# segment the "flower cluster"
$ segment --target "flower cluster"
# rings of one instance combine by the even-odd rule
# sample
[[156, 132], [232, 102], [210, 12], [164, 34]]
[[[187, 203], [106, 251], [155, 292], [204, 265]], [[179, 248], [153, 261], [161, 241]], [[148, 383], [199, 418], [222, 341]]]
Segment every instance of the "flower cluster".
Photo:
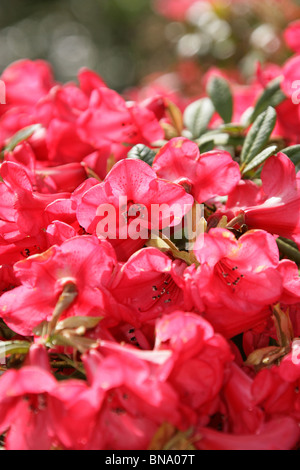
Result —
[[4, 449], [135, 449], [296, 449], [300, 441], [300, 339], [300, 283], [298, 267], [300, 260], [300, 163], [300, 104], [295, 101], [295, 83], [300, 74], [299, 23], [290, 25], [284, 36], [295, 54], [281, 67], [273, 65], [260, 66], [251, 84], [241, 86], [218, 70], [209, 71], [198, 99], [188, 103], [179, 95], [171, 102], [168, 93], [148, 92], [147, 98], [127, 101], [90, 70], [80, 69], [77, 83], [56, 83], [49, 65], [41, 60], [22, 60], [9, 66], [0, 77], [6, 87], [6, 103], [0, 106], [1, 175], [0, 230], [0, 438]]

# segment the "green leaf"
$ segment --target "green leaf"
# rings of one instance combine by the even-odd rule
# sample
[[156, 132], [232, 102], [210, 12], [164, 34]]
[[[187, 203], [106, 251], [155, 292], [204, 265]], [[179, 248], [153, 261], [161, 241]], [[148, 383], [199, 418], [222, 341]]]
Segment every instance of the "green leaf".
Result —
[[274, 145], [265, 149], [253, 158], [241, 171], [243, 175], [260, 165], [268, 158], [276, 152], [278, 146]]
[[24, 341], [13, 340], [11, 341], [0, 341], [0, 358], [15, 354], [27, 354], [30, 348], [31, 344], [30, 342]]
[[160, 148], [168, 143], [168, 140], [162, 139], [160, 140], [156, 140], [158, 141], [151, 142], [151, 147], [159, 149]]
[[15, 337], [15, 332], [8, 327], [2, 319], [0, 319], [0, 336], [3, 336], [1, 337], [7, 340], [10, 340], [14, 335]]
[[294, 247], [293, 242], [282, 237], [279, 237], [275, 239], [278, 246], [278, 248], [281, 254], [286, 257], [295, 262], [299, 267], [300, 263], [300, 251], [296, 248]]
[[136, 144], [128, 153], [127, 158], [132, 159], [138, 159], [143, 161], [149, 165], [151, 166], [155, 157], [156, 153], [151, 149], [143, 144]]
[[295, 145], [286, 148], [280, 151], [289, 157], [291, 161], [295, 164], [295, 166], [299, 164], [300, 162], [300, 145]]
[[200, 137], [207, 129], [207, 127], [214, 113], [215, 109], [212, 102], [209, 98], [202, 98], [188, 105], [184, 112], [183, 116], [184, 124], [189, 131], [190, 131], [192, 135], [192, 139], [196, 139]]
[[63, 335], [64, 331], [61, 332], [63, 333], [54, 335], [50, 339], [49, 344], [47, 344], [49, 347], [61, 345], [62, 346], [70, 346], [78, 350], [79, 352], [84, 353], [88, 350], [92, 348], [97, 348], [100, 344], [95, 340], [80, 336], [69, 334]]
[[259, 115], [254, 122], [245, 139], [241, 154], [241, 162], [245, 165], [251, 161], [263, 148], [268, 141], [271, 134], [274, 128], [276, 121], [276, 112], [274, 108], [268, 107], [266, 111]]
[[234, 123], [225, 123], [227, 124], [222, 124], [218, 129], [223, 132], [227, 132], [234, 135], [239, 134], [240, 134], [245, 130], [245, 126], [240, 124]]
[[213, 145], [217, 147], [220, 146], [232, 146], [236, 147], [242, 145], [244, 142], [244, 137], [238, 136], [229, 135], [228, 133], [217, 131], [210, 131], [212, 132], [208, 132], [195, 141], [198, 145], [200, 147], [209, 143], [209, 142], [213, 143]]
[[280, 88], [281, 77], [277, 77], [269, 83], [260, 96], [257, 101], [250, 119], [250, 123], [253, 123], [256, 118], [270, 106], [275, 107], [287, 98]]
[[214, 150], [215, 148], [214, 142], [211, 140], [209, 141], [204, 143], [199, 146], [199, 150], [201, 154], [204, 153]]
[[240, 124], [245, 127], [249, 127], [249, 126], [251, 123], [251, 118], [253, 114], [254, 108], [255, 107], [251, 106], [244, 111], [240, 117]]
[[6, 150], [10, 152], [14, 150], [17, 145], [23, 141], [27, 140], [32, 136], [34, 132], [41, 128], [41, 124], [33, 124], [35, 125], [28, 126], [22, 129], [15, 134], [10, 140], [7, 145], [5, 149]]
[[224, 78], [215, 76], [209, 80], [207, 88], [207, 92], [217, 112], [226, 124], [227, 123], [231, 122], [233, 111], [233, 100], [231, 91], [228, 82]]

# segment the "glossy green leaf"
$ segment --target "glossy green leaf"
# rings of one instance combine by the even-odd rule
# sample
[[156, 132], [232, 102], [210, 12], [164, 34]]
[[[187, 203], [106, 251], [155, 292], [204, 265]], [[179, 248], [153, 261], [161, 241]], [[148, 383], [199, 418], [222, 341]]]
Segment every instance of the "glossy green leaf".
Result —
[[35, 125], [28, 126], [22, 129], [15, 134], [10, 140], [7, 145], [5, 149], [7, 151], [13, 151], [17, 145], [23, 141], [28, 140], [37, 130], [41, 128], [41, 124], [33, 124]]
[[280, 85], [281, 77], [277, 77], [269, 83], [260, 96], [257, 101], [250, 119], [250, 123], [253, 123], [256, 118], [270, 106], [275, 107], [287, 98], [282, 91]]
[[254, 122], [246, 137], [242, 150], [240, 159], [244, 166], [247, 164], [262, 151], [264, 147], [267, 143], [274, 128], [276, 121], [276, 117], [277, 115], [275, 109], [269, 106], [266, 111], [259, 115]]
[[183, 116], [184, 124], [191, 133], [193, 139], [199, 138], [207, 129], [209, 123], [214, 113], [215, 109], [212, 102], [209, 98], [204, 98], [197, 100], [188, 105], [184, 112]]
[[32, 343], [25, 341], [11, 340], [13, 341], [0, 341], [0, 358], [15, 354], [27, 354]]
[[133, 147], [128, 153], [128, 158], [132, 159], [136, 159], [144, 161], [146, 163], [151, 166], [155, 157], [156, 153], [151, 149], [145, 145], [143, 144], [138, 144]]
[[299, 266], [300, 264], [300, 252], [296, 246], [295, 247], [294, 242], [282, 237], [277, 237], [276, 240], [277, 245], [280, 252], [283, 256], [288, 258], [293, 261]]
[[290, 159], [295, 165], [295, 166], [299, 164], [300, 162], [300, 145], [295, 145], [282, 149], [281, 152], [288, 156]]
[[277, 149], [277, 148], [276, 144], [265, 149], [253, 158], [247, 165], [243, 167], [242, 171], [241, 171], [243, 175], [262, 164], [268, 158], [275, 153]]
[[211, 100], [217, 112], [226, 124], [232, 121], [233, 108], [233, 100], [231, 91], [228, 83], [225, 79], [221, 77], [215, 76], [210, 79], [207, 86], [207, 93]]

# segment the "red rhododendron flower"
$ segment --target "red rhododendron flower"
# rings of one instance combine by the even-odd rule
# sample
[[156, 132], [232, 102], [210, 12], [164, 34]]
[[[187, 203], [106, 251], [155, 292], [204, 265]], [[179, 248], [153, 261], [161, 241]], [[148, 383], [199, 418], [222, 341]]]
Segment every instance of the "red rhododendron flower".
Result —
[[[50, 414], [48, 408], [49, 393], [56, 387], [56, 381], [50, 371], [47, 352], [40, 349], [34, 353], [35, 361], [30, 362], [19, 370], [10, 370], [0, 378], [0, 432], [8, 431], [6, 435], [6, 448], [9, 450], [49, 450], [52, 444], [53, 434]], [[45, 355], [47, 367], [43, 367], [45, 360]]]
[[260, 228], [274, 234], [290, 238], [300, 245], [300, 199], [299, 178], [295, 171], [295, 166], [285, 154], [280, 153], [275, 156], [270, 157], [264, 165], [261, 174], [262, 184], [262, 188], [264, 196], [264, 202], [257, 206], [249, 207], [244, 210], [245, 218], [245, 222], [249, 228]]
[[77, 121], [80, 114], [88, 107], [88, 97], [76, 86], [71, 84], [64, 86], [57, 86], [51, 89], [49, 93], [37, 103], [35, 110], [35, 120], [43, 125], [47, 130], [45, 137], [49, 160], [54, 162], [65, 163], [80, 161], [94, 150], [93, 146], [87, 143], [83, 142], [79, 135]]
[[281, 277], [277, 269], [279, 261], [278, 249], [274, 238], [266, 232], [259, 230], [248, 232], [237, 240], [228, 230], [216, 228], [201, 236], [194, 248], [194, 252], [200, 264], [198, 268], [194, 266], [188, 267], [183, 275], [186, 283], [187, 299], [191, 297], [196, 306], [218, 331], [227, 337], [231, 337], [254, 326], [269, 314], [265, 307], [279, 300], [282, 292], [282, 282]]
[[78, 162], [75, 162], [62, 165], [48, 167], [38, 161], [32, 148], [27, 142], [22, 142], [11, 152], [5, 152], [5, 161], [11, 161], [21, 165], [26, 172], [33, 186], [34, 190], [45, 194], [50, 193], [74, 191], [86, 178], [87, 174], [84, 165]]
[[228, 196], [226, 204], [226, 209], [232, 210], [236, 216], [241, 209], [245, 209], [250, 206], [262, 204], [264, 200], [264, 195], [262, 191], [261, 187], [257, 186], [253, 181], [249, 180], [240, 180], [238, 184]]
[[[234, 54], [233, 41], [240, 8], [230, 10], [211, 1], [200, 5], [197, 0], [156, 0], [152, 5], [166, 17], [190, 23], [187, 32], [176, 23], [169, 26], [167, 37], [180, 39], [179, 53], [190, 55], [167, 73], [163, 71], [148, 76], [142, 84], [121, 94], [109, 88], [98, 74], [84, 67], [78, 73], [76, 82], [56, 83], [49, 64], [41, 60], [20, 60], [7, 67], [1, 75], [0, 99], [0, 134], [0, 448], [12, 450], [158, 450], [171, 449], [252, 450], [299, 449], [300, 439], [300, 282], [299, 271], [300, 225], [299, 146], [300, 114], [300, 21], [292, 21], [283, 34], [287, 47], [296, 53], [281, 64], [268, 61], [280, 41], [270, 34], [260, 48], [266, 59], [247, 80], [240, 71], [196, 64], [196, 55], [211, 50], [213, 54]], [[259, 46], [260, 28], [251, 37], [251, 44]], [[223, 38], [215, 35], [219, 25], [225, 34]], [[250, 13], [261, 14], [256, 4]], [[211, 111], [206, 115], [206, 104], [210, 101]], [[201, 41], [207, 32], [210, 41]]]
[[299, 437], [299, 429], [297, 424], [292, 418], [286, 417], [275, 419], [263, 424], [259, 430], [252, 434], [239, 435], [223, 433], [209, 428], [199, 428], [198, 431], [201, 437], [195, 446], [200, 450], [289, 450], [294, 448], [298, 441]]
[[14, 265], [14, 270], [17, 277], [23, 284], [2, 295], [0, 299], [0, 306], [1, 316], [10, 327], [22, 335], [32, 335], [34, 327], [45, 320], [50, 320], [57, 302], [66, 284], [73, 284], [77, 294], [74, 301], [65, 313], [69, 315], [82, 315], [101, 316], [105, 315], [107, 300], [106, 286], [109, 282], [116, 262], [114, 253], [109, 243], [104, 240], [99, 242], [96, 237], [90, 236], [69, 238], [59, 246], [53, 246], [40, 255], [34, 255]]
[[85, 381], [72, 379], [61, 382], [56, 381], [51, 372], [48, 356], [46, 349], [40, 345], [31, 345], [26, 365], [19, 371], [11, 370], [0, 379], [0, 414], [1, 418], [0, 431], [8, 430], [5, 442], [7, 450], [48, 450], [57, 448], [74, 449], [78, 450], [84, 448], [93, 428], [98, 411], [101, 405], [103, 395], [99, 389], [92, 388]]
[[253, 380], [235, 363], [233, 363], [230, 370], [230, 374], [224, 386], [222, 396], [225, 402], [226, 416], [226, 421], [224, 425], [223, 431], [229, 431], [239, 435], [255, 433], [261, 426], [264, 421], [265, 416], [262, 408], [254, 404], [254, 400], [252, 394], [252, 390]]
[[217, 396], [225, 381], [228, 367], [233, 358], [228, 344], [223, 337], [215, 333], [211, 325], [205, 320], [195, 314], [176, 311], [158, 321], [156, 331], [156, 341], [155, 348], [159, 350], [171, 349], [173, 353], [173, 367], [168, 379], [181, 396], [181, 404], [197, 412], [197, 422], [203, 424], [208, 421], [208, 416], [214, 414], [218, 404]]
[[291, 352], [284, 356], [281, 361], [279, 366], [274, 365], [272, 368], [260, 370], [254, 379], [252, 389], [253, 397], [256, 404], [263, 406], [266, 413], [270, 416], [274, 415], [283, 416], [289, 415], [298, 420], [300, 415], [299, 386], [300, 373], [299, 348], [299, 340], [295, 339], [291, 345]]
[[[299, 90], [299, 83], [296, 81], [299, 80], [300, 60], [300, 55], [296, 55], [288, 59], [284, 65], [282, 69], [283, 81], [282, 79], [281, 85], [282, 89], [287, 96], [292, 97], [293, 94]], [[296, 83], [296, 88], [295, 84]]]
[[109, 142], [112, 146], [113, 152], [118, 159], [127, 153], [124, 144], [130, 145], [134, 145], [138, 143], [144, 143], [148, 145], [157, 140], [163, 138], [163, 131], [158, 122], [154, 113], [147, 108], [136, 105], [127, 104], [121, 96], [114, 91], [106, 87], [102, 87], [94, 90], [91, 95], [88, 109], [82, 113], [78, 120], [78, 130], [81, 140], [97, 148]]
[[0, 78], [4, 81], [6, 88], [6, 104], [12, 106], [31, 106], [37, 103], [39, 99], [46, 95], [55, 84], [52, 71], [50, 65], [46, 62], [42, 60], [33, 61], [25, 59], [26, 60], [20, 60], [15, 62], [5, 69]]
[[[126, 260], [133, 253], [144, 245], [149, 236], [149, 231], [152, 229], [157, 231], [170, 226], [174, 226], [180, 223], [184, 215], [191, 209], [193, 201], [192, 196], [187, 194], [181, 186], [158, 178], [153, 170], [145, 163], [139, 160], [127, 159], [119, 162], [115, 165], [103, 182], [86, 191], [77, 207], [77, 218], [79, 223], [87, 232], [107, 237], [113, 245], [120, 260]], [[161, 213], [156, 213], [156, 217], [152, 216], [153, 205], [161, 205]]]
[[228, 152], [222, 151], [213, 151], [202, 154], [200, 154], [197, 144], [185, 138], [173, 138], [164, 146], [159, 151], [154, 160], [152, 167], [159, 177], [178, 183], [183, 184], [199, 203], [203, 202], [216, 195], [227, 195], [237, 185], [240, 179], [240, 174], [239, 165], [233, 161], [231, 156]]
[[142, 249], [131, 256], [127, 262], [123, 264], [110, 286], [110, 290], [116, 300], [121, 303], [127, 305], [136, 311], [137, 315], [137, 321], [142, 324], [146, 321], [153, 320], [163, 313], [179, 308], [183, 308], [183, 292], [176, 283], [176, 279], [179, 274], [187, 265], [183, 262], [178, 260], [174, 261], [168, 256], [157, 249], [151, 247]]
[[187, 12], [188, 8], [192, 6], [197, 0], [154, 0], [154, 5], [158, 12], [163, 15], [169, 18], [179, 21], [184, 20], [186, 12]]
[[90, 383], [101, 393], [105, 392], [105, 396], [96, 418], [96, 425], [87, 447], [91, 450], [115, 449], [119, 450], [140, 449], [148, 448], [152, 438], [159, 427], [165, 421], [180, 425], [180, 418], [178, 396], [176, 392], [166, 380], [165, 374], [162, 374], [161, 369], [168, 360], [171, 353], [167, 351], [161, 352], [140, 352], [111, 343], [103, 341], [100, 353], [92, 352], [85, 360], [85, 365]]
[[283, 286], [284, 290], [281, 298], [281, 302], [285, 304], [294, 304], [300, 301], [300, 279], [297, 264], [288, 259], [284, 259], [279, 262], [278, 271], [282, 274]]
[[70, 198], [70, 193], [48, 194], [44, 194], [33, 191], [33, 187], [26, 171], [18, 164], [11, 162], [4, 162], [1, 166], [1, 173], [4, 183], [1, 183], [1, 191], [5, 194], [5, 198], [10, 204], [10, 208], [2, 214], [3, 220], [10, 222], [14, 222], [18, 231], [27, 235], [37, 235], [41, 228], [45, 227], [47, 223], [44, 217], [44, 211], [50, 203], [58, 199]]
[[294, 52], [299, 53], [300, 53], [300, 20], [296, 20], [291, 23], [288, 26], [284, 32], [283, 36], [287, 44]]

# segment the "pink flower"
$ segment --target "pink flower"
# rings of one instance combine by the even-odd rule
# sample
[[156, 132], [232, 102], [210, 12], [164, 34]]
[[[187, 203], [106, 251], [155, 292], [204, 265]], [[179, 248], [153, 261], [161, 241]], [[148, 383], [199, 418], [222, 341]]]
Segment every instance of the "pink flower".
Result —
[[186, 267], [185, 263], [178, 260], [174, 261], [169, 257], [157, 249], [149, 247], [140, 250], [131, 256], [126, 263], [122, 265], [111, 284], [110, 291], [116, 300], [121, 303], [136, 311], [137, 321], [142, 324], [147, 321], [153, 320], [164, 313], [183, 307], [183, 292], [176, 283], [177, 275]]
[[75, 162], [71, 163], [57, 166], [53, 167], [45, 167], [41, 169], [38, 169], [35, 171], [37, 183], [38, 183], [40, 187], [45, 187], [51, 192], [60, 192], [58, 191], [70, 192], [74, 191], [86, 178], [86, 172], [83, 165], [79, 163]]
[[299, 97], [299, 86], [296, 87], [298, 88], [294, 88], [292, 93], [296, 93], [294, 97], [296, 100], [294, 103], [292, 99], [286, 99], [276, 107], [277, 117], [277, 122], [278, 128], [277, 135], [284, 136], [289, 145], [294, 145], [299, 143], [299, 137], [298, 133], [300, 124], [299, 104], [297, 104]]
[[237, 240], [228, 230], [216, 228], [203, 235], [204, 238], [196, 242], [194, 252], [200, 264], [198, 268], [194, 266], [188, 267], [183, 275], [186, 283], [186, 300], [192, 299], [196, 307], [214, 327], [217, 331], [230, 338], [254, 326], [269, 315], [267, 307], [271, 304], [279, 300], [282, 292], [282, 279], [277, 269], [279, 261], [278, 249], [274, 238], [269, 234], [261, 230], [249, 231]]
[[207, 423], [210, 415], [214, 414], [218, 407], [218, 400], [220, 391], [226, 379], [229, 365], [233, 358], [228, 344], [223, 337], [215, 333], [213, 327], [204, 319], [196, 314], [180, 311], [176, 311], [165, 316], [157, 322], [155, 350], [171, 350], [173, 354], [172, 358], [173, 366], [167, 380], [179, 394], [182, 406], [187, 408], [186, 412], [190, 415], [189, 409], [195, 411], [197, 417], [189, 417], [197, 422]]
[[44, 194], [60, 192], [69, 192], [73, 191], [86, 179], [87, 174], [83, 164], [76, 162], [55, 166], [47, 166], [47, 163], [38, 161], [31, 145], [27, 142], [23, 141], [11, 152], [5, 152], [5, 161], [13, 162], [22, 166], [31, 182], [34, 190]]
[[292, 261], [288, 259], [284, 259], [279, 262], [278, 270], [282, 276], [283, 286], [283, 293], [280, 301], [284, 304], [297, 304], [300, 300], [300, 280], [298, 268], [296, 264]]
[[40, 60], [32, 61], [27, 59], [23, 59], [15, 62], [5, 69], [1, 76], [1, 80], [3, 80], [6, 86], [6, 101], [8, 106], [33, 106], [43, 97], [44, 97], [55, 84], [51, 68], [47, 62]]
[[4, 182], [0, 184], [0, 191], [5, 195], [6, 205], [3, 205], [2, 215], [1, 219], [9, 222], [13, 222], [19, 232], [28, 235], [37, 235], [41, 229], [48, 225], [44, 215], [44, 211], [49, 204], [58, 199], [66, 199], [70, 197], [70, 193], [45, 194], [34, 192], [32, 184], [27, 173], [19, 164], [6, 161], [1, 166], [1, 176]]
[[180, 137], [172, 139], [160, 149], [154, 160], [152, 167], [159, 177], [181, 184], [190, 192], [199, 203], [203, 202], [216, 195], [227, 195], [237, 185], [240, 180], [240, 176], [239, 165], [233, 161], [231, 156], [228, 152], [222, 151], [213, 151], [202, 154], [201, 155], [197, 144], [185, 138]]
[[[56, 381], [50, 372], [49, 365], [45, 368], [36, 363], [30, 363], [29, 365], [25, 365], [19, 370], [12, 369], [5, 372], [0, 379], [0, 433], [7, 432], [5, 440], [5, 446], [7, 450], [49, 450], [52, 444], [53, 434], [50, 414], [48, 408], [49, 393], [56, 387]], [[44, 361], [44, 355], [48, 364], [48, 358], [45, 350], [40, 350], [37, 354], [35, 351], [36, 361]]]
[[48, 399], [48, 408], [51, 419], [51, 423], [53, 431], [58, 448], [62, 448], [66, 450], [81, 450], [90, 448], [90, 441], [93, 440], [93, 435], [95, 431], [96, 420], [104, 398], [104, 392], [83, 380], [78, 380], [70, 378], [56, 383], [56, 387], [52, 389]]
[[[22, 129], [26, 127], [36, 123], [32, 115], [28, 113], [27, 107], [13, 106], [5, 112], [0, 118], [0, 122], [1, 126], [0, 131], [0, 142], [2, 148], [8, 143], [12, 136]], [[0, 106], [2, 111], [2, 106], [5, 108], [5, 104]]]
[[154, 5], [156, 10], [161, 14], [165, 16], [174, 20], [180, 21], [184, 20], [186, 12], [187, 12], [188, 8], [192, 6], [197, 0], [154, 0]]
[[46, 130], [45, 139], [45, 143], [47, 147], [47, 158], [57, 164], [70, 163], [76, 161], [80, 161], [94, 150], [94, 146], [82, 141], [79, 135], [77, 121], [82, 112], [88, 107], [88, 97], [75, 85], [70, 84], [63, 86], [57, 86], [52, 88], [50, 92], [42, 99], [37, 104], [34, 111], [34, 117], [35, 121], [41, 123]]
[[274, 136], [284, 136], [284, 137], [290, 145], [298, 143], [298, 131], [300, 123], [299, 108], [298, 104], [291, 98], [295, 97], [297, 100], [299, 93], [299, 86], [297, 86], [297, 77], [293, 75], [295, 66], [298, 67], [297, 63], [293, 64], [293, 59], [290, 59], [281, 67], [275, 64], [267, 64], [263, 69], [258, 64], [257, 71], [257, 78], [264, 88], [268, 85], [269, 82], [276, 78], [282, 78], [280, 85], [287, 97], [287, 99], [283, 100], [280, 104], [276, 106], [277, 119], [275, 127], [272, 134]]
[[[121, 261], [128, 259], [130, 255], [143, 246], [148, 238], [150, 229], [158, 230], [179, 224], [186, 213], [191, 209], [193, 201], [192, 196], [187, 194], [181, 186], [158, 178], [150, 166], [139, 160], [127, 159], [116, 163], [103, 182], [87, 190], [77, 208], [77, 218], [79, 223], [87, 232], [108, 238], [116, 250], [118, 257]], [[161, 204], [162, 212], [153, 214], [153, 210]]]
[[100, 76], [95, 72], [85, 67], [83, 67], [79, 70], [78, 75], [78, 80], [80, 85], [80, 89], [83, 91], [86, 96], [90, 97], [91, 94], [94, 89], [102, 87], [106, 87], [106, 84]]
[[264, 196], [260, 187], [251, 180], [240, 180], [238, 184], [228, 196], [226, 204], [226, 209], [232, 210], [236, 216], [240, 212], [242, 208], [245, 209], [250, 206], [262, 204], [264, 200]]
[[40, 60], [32, 61], [27, 59], [23, 59], [13, 63], [5, 69], [0, 78], [5, 83], [5, 92], [6, 104], [1, 104], [0, 110], [1, 120], [0, 142], [2, 146], [18, 131], [25, 127], [38, 122], [35, 118], [35, 106], [51, 89], [55, 84], [52, 71], [50, 66], [47, 62]]
[[16, 276], [22, 284], [14, 289], [3, 294], [0, 298], [0, 308], [1, 316], [12, 329], [22, 335], [32, 335], [34, 327], [43, 321], [51, 318], [56, 304], [66, 285], [70, 283], [76, 288], [77, 296], [64, 315], [78, 315], [104, 316], [109, 304], [106, 287], [109, 282], [116, 262], [114, 253], [109, 243], [103, 240], [99, 242], [97, 238], [92, 236], [81, 236], [72, 238], [64, 242], [59, 246], [54, 245], [42, 254], [32, 256], [14, 265], [14, 271]]
[[82, 380], [70, 379], [59, 382], [54, 378], [51, 372], [47, 351], [42, 345], [32, 344], [24, 366], [19, 370], [8, 370], [0, 380], [0, 433], [6, 431], [5, 446], [6, 450], [34, 450], [67, 449], [80, 450], [85, 448], [87, 444], [95, 425], [95, 420], [103, 399], [104, 392], [91, 386], [87, 382]]
[[152, 438], [162, 423], [166, 421], [176, 426], [180, 426], [181, 418], [178, 408], [178, 397], [176, 393], [166, 380], [165, 368], [171, 355], [170, 351], [141, 351], [104, 340], [101, 344], [100, 352], [92, 351], [84, 358], [84, 364], [87, 371], [88, 380], [92, 387], [101, 393], [105, 393], [104, 398], [96, 419], [96, 425], [87, 445], [88, 450], [103, 450], [112, 449], [121, 450], [144, 449], [148, 448]]
[[250, 228], [259, 228], [280, 236], [293, 239], [297, 244], [300, 244], [300, 195], [299, 176], [296, 174], [294, 165], [286, 155], [280, 152], [275, 156], [270, 157], [264, 165], [261, 173], [262, 185], [262, 189], [264, 196], [263, 203], [256, 206], [247, 207], [244, 211], [246, 225]]
[[300, 415], [300, 404], [299, 395], [300, 375], [299, 346], [299, 341], [296, 337], [291, 345], [291, 352], [284, 356], [279, 365], [275, 365], [270, 368], [259, 371], [254, 379], [252, 389], [252, 393], [255, 404], [263, 406], [265, 413], [269, 416], [275, 415], [280, 416], [291, 416], [299, 421]]
[[284, 417], [280, 418], [276, 418], [264, 424], [254, 433], [242, 435], [238, 435], [221, 432], [208, 428], [199, 428], [198, 431], [200, 438], [196, 445], [199, 450], [293, 450], [296, 446], [300, 436], [298, 424], [291, 417]]
[[300, 55], [295, 55], [288, 59], [283, 66], [282, 71], [283, 79], [281, 83], [281, 87], [284, 92], [287, 96], [292, 97], [294, 92], [300, 89], [298, 85], [295, 89], [294, 84], [299, 80], [300, 60]]
[[222, 391], [222, 397], [224, 400], [226, 412], [223, 432], [229, 431], [235, 434], [240, 435], [255, 433], [260, 427], [264, 421], [265, 418], [263, 410], [259, 406], [254, 404], [254, 400], [252, 394], [252, 390], [253, 380], [239, 367], [234, 363], [232, 363], [229, 377]]
[[284, 38], [287, 44], [294, 52], [299, 53], [300, 53], [300, 20], [296, 20], [292, 22], [291, 22], [285, 30], [284, 33]]
[[163, 138], [164, 134], [154, 113], [145, 107], [134, 104], [126, 103], [124, 99], [116, 92], [106, 87], [102, 87], [94, 90], [91, 95], [88, 109], [82, 113], [78, 119], [78, 133], [82, 141], [96, 148], [100, 148], [108, 143], [112, 145], [112, 152], [117, 159], [125, 156], [127, 152], [124, 144], [131, 146], [140, 143], [144, 143], [149, 146], [151, 143]]

